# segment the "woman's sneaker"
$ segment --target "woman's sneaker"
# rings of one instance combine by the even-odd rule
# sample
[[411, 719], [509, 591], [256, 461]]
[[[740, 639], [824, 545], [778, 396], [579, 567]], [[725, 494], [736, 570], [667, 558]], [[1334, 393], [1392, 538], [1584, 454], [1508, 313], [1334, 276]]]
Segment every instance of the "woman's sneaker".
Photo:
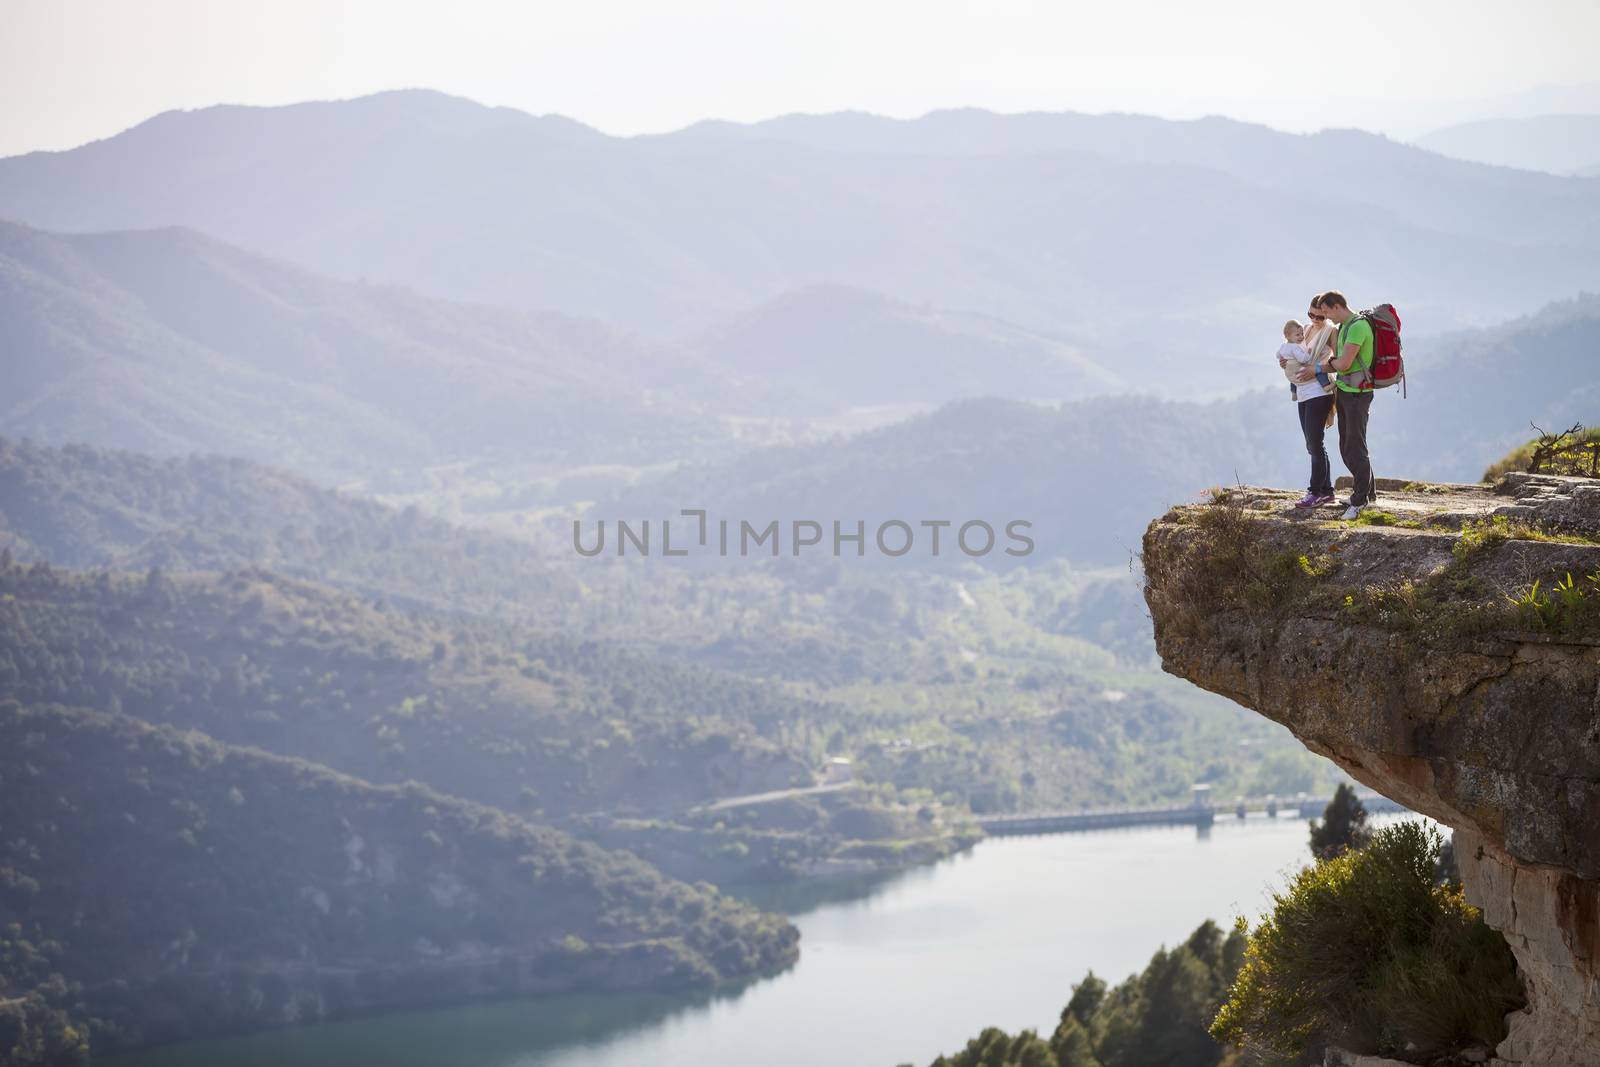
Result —
[[1297, 508], [1309, 508], [1317, 506], [1325, 500], [1325, 498], [1309, 492], [1293, 505]]

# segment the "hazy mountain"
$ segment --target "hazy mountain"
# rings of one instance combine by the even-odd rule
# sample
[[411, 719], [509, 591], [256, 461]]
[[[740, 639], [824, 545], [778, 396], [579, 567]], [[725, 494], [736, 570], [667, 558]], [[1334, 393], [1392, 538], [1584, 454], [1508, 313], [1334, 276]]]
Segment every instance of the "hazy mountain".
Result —
[[1593, 173], [1600, 165], [1600, 114], [1575, 114], [1475, 121], [1440, 129], [1416, 139], [1416, 145], [1452, 158], [1501, 166], [1571, 175]]
[[672, 881], [641, 860], [416, 785], [381, 788], [310, 763], [217, 743], [200, 733], [151, 728], [130, 718], [0, 700], [0, 814], [9, 840], [0, 876], [7, 925], [0, 928], [0, 989], [7, 1010], [64, 1011], [96, 1052], [225, 1031], [489, 997], [574, 991], [701, 988], [766, 972], [795, 959], [797, 932], [788, 923], [698, 887]]
[[[688, 467], [597, 508], [596, 515], [671, 515], [676, 501], [694, 500], [714, 517], [763, 524], [815, 518], [867, 521], [869, 531], [881, 521], [985, 520], [998, 530], [1013, 519], [1030, 520], [1036, 546], [1032, 558], [1063, 556], [1080, 563], [1126, 562], [1151, 514], [1212, 486], [1241, 482], [1292, 487], [1305, 484], [1309, 466], [1286, 387], [1275, 385], [1230, 401], [1174, 403], [1135, 397], [1102, 398], [1046, 407], [999, 400], [966, 401], [900, 424], [842, 441], [756, 451], [721, 464]], [[1600, 417], [1600, 379], [1594, 372], [1595, 337], [1600, 336], [1600, 296], [1584, 296], [1494, 329], [1407, 338], [1408, 395], [1393, 387], [1374, 399], [1370, 427], [1371, 451], [1378, 476], [1472, 481], [1510, 448], [1532, 436], [1530, 420], [1549, 430]], [[981, 558], [984, 566], [1011, 567], [1020, 562], [997, 550]], [[945, 559], [953, 567], [968, 558], [951, 548], [946, 532]], [[1253, 381], [1270, 381], [1278, 371], [1268, 360]], [[1330, 429], [1327, 442], [1338, 475], [1337, 433]]]
[[941, 113], [907, 124], [844, 114], [622, 140], [557, 119], [536, 119], [416, 92], [274, 109], [225, 108], [161, 116], [116, 137], [62, 153], [37, 153], [0, 161], [0, 214], [67, 231], [179, 223], [340, 276], [403, 282], [440, 295], [587, 314], [652, 331], [698, 331], [794, 289], [825, 283], [863, 288], [902, 301], [990, 315], [1085, 347], [1104, 366], [1134, 353], [1177, 352], [1168, 372], [1194, 377], [1194, 391], [1225, 392], [1230, 380], [1192, 371], [1194, 358], [1270, 349], [1278, 324], [1314, 291], [1336, 283], [1359, 300], [1394, 299], [1435, 328], [1495, 321], [1600, 279], [1600, 195], [1591, 183], [1482, 167], [1348, 130], [1304, 137], [1226, 122], [1178, 123], [1124, 116], [999, 116], [978, 112]]
[[399, 289], [328, 280], [182, 229], [66, 236], [0, 223], [0, 371], [9, 386], [0, 397], [0, 432], [161, 452], [220, 451], [269, 460], [327, 479], [409, 477], [428, 465], [479, 459], [497, 451], [524, 464], [656, 460], [718, 437], [714, 422], [696, 418], [690, 401], [663, 397], [666, 382], [715, 398], [721, 378], [697, 372], [688, 358], [646, 346], [593, 322], [422, 298]]
[[785, 413], [826, 412], [867, 405], [937, 404], [967, 396], [996, 395], [1047, 399], [1130, 390], [1151, 381], [1122, 377], [1098, 364], [1080, 347], [985, 316], [914, 306], [859, 289], [821, 285], [791, 292], [707, 332], [693, 346], [711, 362], [762, 384], [771, 405]]
[[1572, 84], [1545, 84], [1526, 90], [1493, 96], [1443, 101], [1435, 100], [1425, 104], [1408, 104], [1394, 100], [1368, 101], [1381, 107], [1386, 121], [1390, 121], [1397, 136], [1412, 138], [1434, 130], [1486, 119], [1522, 119], [1554, 114], [1600, 114], [1600, 80]]
[[1389, 406], [1396, 414], [1375, 423], [1374, 447], [1401, 459], [1385, 461], [1384, 466], [1408, 477], [1473, 481], [1506, 452], [1534, 436], [1530, 422], [1546, 430], [1565, 429], [1575, 422], [1600, 425], [1600, 374], [1596, 373], [1595, 352], [1600, 330], [1600, 294], [1589, 294], [1548, 306], [1533, 315], [1491, 328], [1420, 339], [1408, 351], [1409, 399]]
[[1504, 231], [1484, 214], [1492, 206], [1502, 225], [1512, 225], [1534, 241], [1561, 239], [1574, 214], [1592, 221], [1598, 216], [1595, 192], [1542, 175], [1509, 175], [1416, 151], [1414, 147], [1357, 130], [1331, 130], [1301, 136], [1224, 118], [1176, 121], [1141, 115], [1057, 113], [998, 114], [980, 109], [951, 109], [907, 121], [860, 113], [792, 115], [750, 124], [708, 122], [689, 127], [682, 135], [722, 142], [775, 141], [837, 152], [911, 154], [925, 156], [1090, 154], [1124, 162], [1219, 171], [1248, 184], [1299, 198], [1327, 199], [1330, 210], [1302, 221], [1297, 233], [1314, 226], [1339, 228], [1346, 206], [1362, 205], [1400, 222], [1482, 237], [1499, 237]]

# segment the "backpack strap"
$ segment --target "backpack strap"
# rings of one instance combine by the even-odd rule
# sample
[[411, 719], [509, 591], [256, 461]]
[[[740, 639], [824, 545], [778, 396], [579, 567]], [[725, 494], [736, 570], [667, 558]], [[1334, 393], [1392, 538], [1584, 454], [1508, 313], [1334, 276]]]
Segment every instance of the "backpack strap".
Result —
[[[1353, 375], [1351, 381], [1358, 391], [1371, 391], [1375, 388], [1370, 364], [1360, 365], [1359, 356], [1352, 364]], [[1346, 327], [1358, 321], [1366, 321], [1370, 331], [1374, 331], [1374, 313], [1371, 308], [1356, 314], [1347, 322]], [[1345, 326], [1341, 326], [1338, 334], [1340, 351], [1335, 355], [1342, 356], [1343, 340], [1346, 334]], [[1374, 332], [1373, 339], [1374, 347], [1376, 338]]]

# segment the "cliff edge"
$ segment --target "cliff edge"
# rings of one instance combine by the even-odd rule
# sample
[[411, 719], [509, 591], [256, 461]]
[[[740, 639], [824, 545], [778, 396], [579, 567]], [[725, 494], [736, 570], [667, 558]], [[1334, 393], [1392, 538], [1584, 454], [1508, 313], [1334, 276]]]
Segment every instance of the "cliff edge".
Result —
[[1175, 508], [1150, 525], [1143, 542], [1146, 595], [1164, 668], [1279, 722], [1361, 782], [1452, 827], [1466, 894], [1511, 944], [1526, 988], [1529, 1005], [1511, 1016], [1497, 1063], [1600, 1066], [1600, 481], [1511, 473], [1491, 487], [1380, 482], [1377, 507], [1356, 524], [1292, 508], [1296, 494], [1250, 487], [1215, 493], [1212, 502]]

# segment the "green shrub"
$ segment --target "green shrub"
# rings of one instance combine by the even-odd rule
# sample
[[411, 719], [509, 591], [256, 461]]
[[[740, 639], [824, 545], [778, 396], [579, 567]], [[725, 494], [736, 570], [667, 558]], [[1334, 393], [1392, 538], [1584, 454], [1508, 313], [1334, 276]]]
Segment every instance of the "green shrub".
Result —
[[1554, 633], [1579, 633], [1600, 628], [1600, 572], [1575, 582], [1570, 573], [1547, 590], [1541, 591], [1541, 581], [1536, 580], [1528, 590], [1515, 597], [1506, 597], [1515, 611], [1518, 626], [1524, 630]]
[[1244, 964], [1210, 1031], [1218, 1040], [1270, 1054], [1294, 1056], [1330, 1043], [1367, 1053], [1435, 1056], [1471, 1046], [1495, 1046], [1505, 1035], [1504, 1015], [1522, 1005], [1522, 995], [1512, 956], [1503, 939], [1465, 901], [1458, 886], [1435, 882], [1442, 842], [1438, 832], [1413, 822], [1378, 830], [1369, 846], [1303, 870], [1250, 938]]
[[1227, 1052], [1206, 1031], [1226, 996], [1244, 957], [1245, 937], [1239, 929], [1226, 933], [1207, 919], [1181, 945], [1158, 950], [1144, 971], [1111, 988], [1091, 971], [1074, 989], [1053, 1034], [1045, 1042], [1032, 1030], [1012, 1036], [997, 1028], [987, 1028], [957, 1054], [937, 1058], [930, 1067], [1223, 1067]]
[[1540, 437], [1509, 453], [1486, 470], [1483, 481], [1492, 481], [1509, 472], [1522, 471], [1577, 476], [1600, 477], [1600, 427], [1575, 426], [1560, 433], [1541, 433]]

